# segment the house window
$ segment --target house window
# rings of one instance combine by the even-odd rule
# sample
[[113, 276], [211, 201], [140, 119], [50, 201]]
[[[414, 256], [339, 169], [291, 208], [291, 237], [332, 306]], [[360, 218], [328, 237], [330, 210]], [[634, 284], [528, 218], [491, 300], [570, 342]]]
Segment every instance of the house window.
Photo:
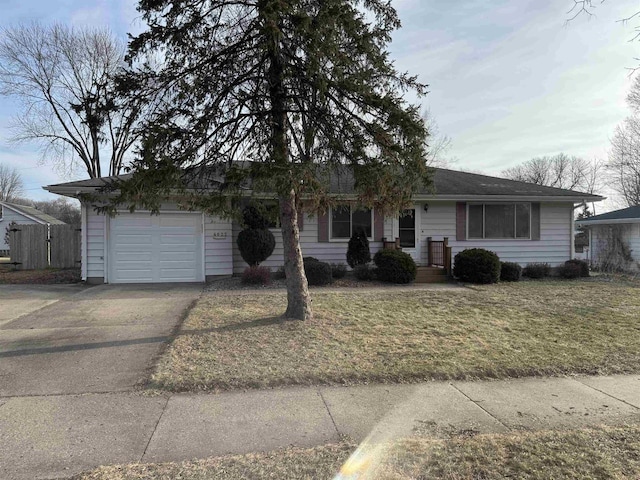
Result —
[[415, 209], [411, 209], [409, 210], [404, 210], [398, 218], [400, 246], [406, 248], [415, 248], [416, 233], [415, 226]]
[[349, 239], [354, 232], [363, 231], [370, 240], [372, 237], [372, 232], [373, 218], [371, 209], [357, 209], [348, 205], [339, 205], [331, 209], [331, 239]]
[[530, 203], [502, 203], [500, 204], [470, 204], [468, 208], [468, 223], [467, 228], [469, 239], [531, 239], [531, 207]]

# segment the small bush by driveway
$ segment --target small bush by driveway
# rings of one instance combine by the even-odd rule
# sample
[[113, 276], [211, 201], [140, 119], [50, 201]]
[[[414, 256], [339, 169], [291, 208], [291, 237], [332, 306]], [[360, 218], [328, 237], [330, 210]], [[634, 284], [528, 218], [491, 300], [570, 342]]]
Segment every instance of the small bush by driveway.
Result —
[[278, 292], [262, 292], [251, 294], [212, 292], [205, 294], [191, 312], [178, 336], [159, 363], [151, 382], [158, 387], [175, 391], [273, 387], [282, 385], [339, 384], [378, 382], [403, 382], [439, 379], [497, 378], [574, 373], [630, 373], [640, 371], [640, 290], [636, 284], [624, 283], [544, 281], [476, 287], [451, 291], [436, 290], [372, 292], [356, 291], [313, 293], [314, 320], [307, 322], [288, 321], [278, 318], [285, 308], [285, 294]]

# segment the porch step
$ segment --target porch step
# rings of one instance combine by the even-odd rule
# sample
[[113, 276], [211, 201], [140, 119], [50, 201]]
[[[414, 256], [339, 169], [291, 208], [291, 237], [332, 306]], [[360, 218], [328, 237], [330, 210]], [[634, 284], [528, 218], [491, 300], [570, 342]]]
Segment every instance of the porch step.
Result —
[[416, 276], [415, 283], [446, 283], [449, 279], [446, 272], [444, 268], [436, 267], [418, 267]]

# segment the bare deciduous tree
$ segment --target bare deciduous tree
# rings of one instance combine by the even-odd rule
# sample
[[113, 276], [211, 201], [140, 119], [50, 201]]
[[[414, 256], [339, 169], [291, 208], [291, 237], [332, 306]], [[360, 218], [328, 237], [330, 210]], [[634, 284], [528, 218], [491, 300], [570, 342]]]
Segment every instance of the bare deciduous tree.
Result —
[[616, 127], [615, 133], [611, 141], [611, 149], [609, 153], [609, 161], [607, 167], [612, 179], [611, 186], [623, 199], [627, 206], [640, 205], [640, 119], [636, 116], [627, 117], [624, 122]]
[[445, 155], [451, 147], [452, 141], [448, 135], [441, 133], [438, 124], [430, 110], [426, 109], [422, 115], [428, 135], [427, 140], [426, 156], [427, 164], [432, 167], [448, 168], [453, 161]]
[[637, 77], [634, 82], [627, 97], [627, 102], [632, 111], [632, 115], [626, 118], [621, 124], [617, 126], [611, 142], [611, 148], [609, 152], [609, 160], [607, 166], [612, 188], [619, 194], [626, 206], [640, 205], [640, 77]]
[[87, 28], [77, 29], [58, 24], [49, 27], [35, 24], [6, 29], [0, 32], [0, 93], [19, 99], [23, 106], [22, 112], [13, 121], [14, 141], [21, 142], [37, 141], [42, 148], [43, 160], [52, 162], [66, 170], [74, 169], [79, 159], [91, 178], [102, 176], [101, 161], [103, 156], [108, 160], [110, 176], [118, 174], [123, 166], [126, 153], [136, 141], [135, 126], [143, 106], [142, 99], [136, 102], [117, 95], [114, 78], [122, 69], [126, 47], [107, 30]]
[[510, 179], [558, 188], [581, 191], [585, 193], [594, 193], [598, 186], [599, 175], [603, 168], [603, 164], [600, 160], [589, 161], [582, 158], [561, 153], [553, 156], [536, 157], [521, 164], [503, 171], [502, 176]]
[[14, 168], [0, 164], [0, 201], [11, 201], [15, 198], [23, 194], [23, 181], [18, 171]]
[[[570, 0], [570, 8], [567, 13], [566, 24], [570, 23], [579, 17], [583, 16], [590, 18], [594, 16], [594, 12], [598, 4], [605, 3], [605, 0]], [[627, 16], [619, 19], [616, 21], [625, 27], [632, 22], [640, 19], [640, 10], [637, 10]], [[634, 41], [640, 38], [640, 25], [636, 24], [633, 28], [633, 35], [630, 41]], [[628, 69], [633, 73], [639, 68], [637, 67]], [[636, 61], [640, 60], [639, 58], [635, 58]]]

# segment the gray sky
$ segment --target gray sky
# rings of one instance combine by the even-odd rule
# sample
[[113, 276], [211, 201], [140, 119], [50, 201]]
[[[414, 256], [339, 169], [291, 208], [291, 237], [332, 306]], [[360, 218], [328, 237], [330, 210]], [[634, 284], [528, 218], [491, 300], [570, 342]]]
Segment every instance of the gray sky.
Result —
[[[422, 102], [434, 115], [441, 131], [453, 138], [449, 156], [456, 159], [455, 168], [492, 174], [536, 156], [564, 153], [589, 158], [605, 158], [615, 126], [628, 114], [624, 98], [632, 82], [626, 67], [636, 67], [638, 44], [631, 41], [634, 23], [625, 26], [617, 21], [630, 15], [640, 8], [638, 0], [598, 3], [595, 17], [582, 16], [565, 26], [573, 0], [538, 1], [528, 0], [480, 1], [394, 0], [404, 27], [394, 36], [391, 51], [399, 69], [413, 73], [430, 86], [430, 93]], [[108, 25], [118, 36], [142, 28], [133, 0], [48, 0], [0, 0], [0, 28], [37, 19], [43, 22], [64, 21], [76, 25]], [[83, 177], [82, 171], [71, 177], [61, 175], [50, 165], [40, 163], [36, 146], [12, 146], [7, 143], [7, 127], [12, 115], [19, 113], [18, 104], [0, 96], [0, 162], [15, 165], [23, 176], [29, 198], [50, 198], [39, 186]]]

